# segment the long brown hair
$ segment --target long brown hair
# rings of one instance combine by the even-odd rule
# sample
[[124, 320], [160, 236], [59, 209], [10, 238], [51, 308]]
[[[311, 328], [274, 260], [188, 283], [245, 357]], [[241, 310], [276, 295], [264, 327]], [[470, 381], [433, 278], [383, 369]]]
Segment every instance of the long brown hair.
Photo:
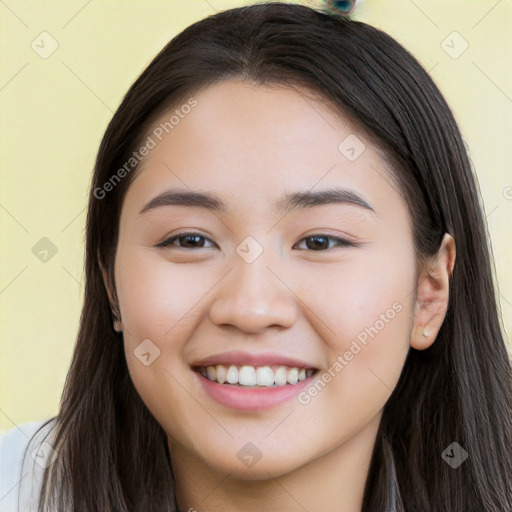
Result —
[[[410, 350], [398, 383], [384, 408], [364, 492], [363, 511], [390, 512], [389, 479], [394, 481], [400, 493], [397, 511], [512, 511], [512, 371], [498, 313], [487, 232], [475, 178], [456, 122], [442, 95], [422, 66], [395, 40], [376, 28], [304, 6], [274, 2], [227, 10], [192, 24], [168, 43], [132, 85], [112, 119], [101, 142], [92, 180], [86, 225], [85, 295], [76, 345], [55, 423], [57, 459], [45, 472], [39, 511], [51, 510], [83, 512], [176, 511], [175, 486], [165, 433], [137, 394], [127, 370], [122, 335], [113, 330], [111, 309], [99, 266], [101, 260], [114, 290], [113, 273], [122, 200], [135, 174], [136, 166], [103, 196], [97, 192], [131, 159], [152, 120], [202, 87], [237, 76], [263, 85], [278, 84], [312, 90], [376, 144], [393, 165], [393, 175], [408, 203], [414, 226], [414, 244], [419, 259], [435, 254], [446, 231], [456, 240], [457, 260], [450, 281], [450, 298], [445, 320], [433, 345], [425, 351]], [[442, 453], [453, 442], [459, 443], [470, 456], [455, 470], [443, 460]]]

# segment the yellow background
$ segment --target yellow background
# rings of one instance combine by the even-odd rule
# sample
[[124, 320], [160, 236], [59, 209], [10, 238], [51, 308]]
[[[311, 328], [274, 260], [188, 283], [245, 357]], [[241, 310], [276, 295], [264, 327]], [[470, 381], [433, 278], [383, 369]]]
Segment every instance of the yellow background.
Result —
[[[1, 55], [0, 100], [1, 113], [0, 140], [1, 185], [0, 190], [1, 262], [0, 287], [0, 431], [10, 430], [16, 424], [48, 418], [56, 414], [77, 331], [83, 293], [83, 240], [86, 199], [96, 152], [107, 123], [129, 86], [155, 55], [175, 34], [194, 22], [217, 11], [253, 2], [235, 0], [99, 1], [31, 1], [7, 0], [0, 2], [0, 49]], [[512, 323], [512, 293], [510, 220], [512, 205], [512, 181], [511, 163], [512, 77], [510, 66], [512, 3], [508, 0], [362, 0], [355, 17], [385, 30], [407, 47], [431, 73], [454, 111], [476, 166], [493, 246], [504, 326], [509, 340]], [[44, 31], [59, 44], [55, 52], [44, 60], [31, 46]], [[59, 251], [44, 264], [31, 251], [42, 237], [48, 237]], [[468, 49], [456, 60], [446, 53], [441, 44], [464, 45], [455, 31], [468, 43]], [[319, 5], [313, 1], [304, 1], [305, 5]]]

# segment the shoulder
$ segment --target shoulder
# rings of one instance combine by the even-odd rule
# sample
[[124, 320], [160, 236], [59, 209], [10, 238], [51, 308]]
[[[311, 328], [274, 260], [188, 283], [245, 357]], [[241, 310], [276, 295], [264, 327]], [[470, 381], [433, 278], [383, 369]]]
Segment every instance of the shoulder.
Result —
[[54, 452], [47, 436], [53, 432], [55, 424], [55, 418], [52, 419], [23, 423], [0, 435], [0, 511], [5, 512], [14, 512], [20, 510], [36, 510], [44, 469], [48, 466]]

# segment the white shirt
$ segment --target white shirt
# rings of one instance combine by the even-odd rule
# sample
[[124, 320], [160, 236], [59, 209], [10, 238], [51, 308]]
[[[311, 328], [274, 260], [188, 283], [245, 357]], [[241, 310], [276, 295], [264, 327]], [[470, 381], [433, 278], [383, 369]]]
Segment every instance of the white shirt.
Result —
[[53, 456], [57, 455], [52, 446], [52, 428], [55, 423], [53, 419], [23, 423], [0, 435], [0, 512], [36, 512], [39, 502], [39, 493], [41, 488], [44, 469], [53, 462]]

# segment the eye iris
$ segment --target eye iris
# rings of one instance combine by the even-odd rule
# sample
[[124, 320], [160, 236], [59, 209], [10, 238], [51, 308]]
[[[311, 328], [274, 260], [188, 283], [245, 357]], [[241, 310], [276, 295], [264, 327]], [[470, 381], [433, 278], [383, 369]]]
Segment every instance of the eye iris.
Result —
[[[197, 243], [198, 239], [202, 239], [203, 237], [199, 235], [185, 235], [181, 237], [180, 236], [180, 240], [185, 240], [183, 239], [190, 241], [190, 239], [193, 239], [192, 243], [192, 247], [196, 247], [198, 246], [193, 244]], [[184, 243], [186, 244], [181, 244], [186, 247], [190, 246], [188, 244], [188, 243]]]
[[[329, 242], [329, 241], [328, 237], [322, 236], [311, 236], [306, 239], [306, 244], [309, 249], [317, 250], [318, 249], [323, 249], [328, 248]], [[315, 240], [315, 243], [312, 244], [308, 242], [312, 240]], [[318, 240], [322, 241], [320, 243], [316, 243]]]

